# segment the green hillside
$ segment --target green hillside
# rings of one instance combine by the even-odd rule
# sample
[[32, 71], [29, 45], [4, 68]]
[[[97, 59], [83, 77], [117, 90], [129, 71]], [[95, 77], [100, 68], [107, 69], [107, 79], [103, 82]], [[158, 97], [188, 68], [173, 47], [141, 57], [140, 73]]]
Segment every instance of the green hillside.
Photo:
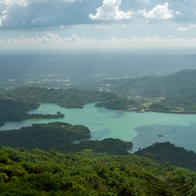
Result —
[[196, 163], [195, 165], [196, 159], [196, 153], [195, 153], [192, 151], [188, 151], [186, 150], [182, 147], [178, 147], [168, 142], [163, 142], [165, 143], [156, 143], [150, 146], [135, 152], [135, 154], [142, 157], [146, 157], [158, 163], [163, 164], [173, 165], [181, 167], [188, 168], [192, 170], [196, 171]]
[[110, 90], [111, 90], [118, 93], [129, 96], [137, 96], [158, 97], [162, 97], [177, 96], [184, 95], [184, 92], [189, 93], [196, 90], [195, 85], [196, 87], [196, 69], [192, 69], [194, 70], [183, 70], [179, 72], [165, 76], [146, 76], [139, 78], [130, 78], [122, 79], [108, 80], [104, 81], [111, 84]]
[[196, 69], [191, 70], [183, 70], [179, 72], [166, 76], [146, 76], [139, 78], [128, 78], [124, 79], [108, 80], [104, 83], [111, 83], [110, 87], [107, 88], [112, 91], [124, 95], [131, 97], [137, 97], [137, 99], [140, 103], [145, 105], [147, 109], [154, 111], [163, 112], [167, 112], [190, 113], [196, 113], [196, 103], [195, 99], [196, 93]]
[[[26, 150], [23, 148], [16, 149], [8, 147], [4, 147], [0, 149], [0, 196], [52, 196], [69, 196], [73, 195], [84, 196], [106, 196], [110, 195], [117, 196], [131, 196], [167, 195], [173, 196], [179, 195], [186, 196], [195, 195], [194, 185], [196, 182], [196, 173], [185, 169], [174, 167], [168, 167], [168, 165], [160, 165], [151, 161], [146, 158], [141, 158], [135, 155], [127, 155], [123, 156], [115, 155], [110, 155], [99, 153], [95, 153], [91, 150], [85, 150], [79, 153], [71, 154], [63, 154], [53, 150], [46, 152], [37, 148], [30, 151]], [[153, 182], [159, 182], [159, 183], [152, 189]], [[165, 177], [167, 181], [162, 180], [158, 177]]]

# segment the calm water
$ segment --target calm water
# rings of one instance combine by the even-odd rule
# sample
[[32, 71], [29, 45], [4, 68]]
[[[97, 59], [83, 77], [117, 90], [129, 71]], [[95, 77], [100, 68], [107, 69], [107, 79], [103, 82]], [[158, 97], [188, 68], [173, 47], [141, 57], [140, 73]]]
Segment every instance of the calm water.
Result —
[[[1, 127], [0, 131], [1, 130], [19, 129], [21, 127], [25, 126], [29, 126], [35, 123], [45, 123], [53, 121], [62, 121], [67, 122], [74, 125], [77, 124], [81, 124], [86, 126], [90, 129], [93, 140], [100, 140], [106, 138], [119, 138], [126, 141], [132, 141], [134, 145], [134, 150], [148, 146], [156, 142], [161, 142], [168, 141], [178, 146], [183, 147], [188, 150], [194, 150], [196, 153], [195, 137], [196, 139], [196, 115], [172, 114], [157, 113], [149, 112], [145, 113], [125, 112], [119, 112], [102, 108], [95, 108], [93, 104], [88, 104], [82, 109], [68, 109], [60, 107], [55, 104], [42, 104], [39, 108], [30, 112], [31, 113], [55, 114], [58, 110], [66, 115], [64, 119], [51, 120], [53, 119], [41, 120], [30, 120], [22, 122], [7, 122], [5, 126]], [[159, 138], [158, 134], [162, 134], [164, 136]]]

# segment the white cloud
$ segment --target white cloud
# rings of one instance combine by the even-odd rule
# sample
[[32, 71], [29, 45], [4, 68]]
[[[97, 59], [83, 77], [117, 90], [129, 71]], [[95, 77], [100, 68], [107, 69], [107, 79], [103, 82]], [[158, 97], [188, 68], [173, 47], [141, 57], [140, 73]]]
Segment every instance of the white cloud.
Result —
[[196, 24], [190, 23], [192, 24], [188, 24], [187, 26], [177, 28], [176, 30], [181, 31], [187, 31], [191, 29], [191, 28], [195, 28], [196, 26]]
[[24, 6], [26, 6], [24, 7], [28, 6], [28, 5], [30, 1], [28, 0], [1, 0], [0, 3], [1, 4], [11, 6], [17, 5]]
[[0, 19], [1, 21], [0, 26], [4, 24], [6, 24], [7, 27], [11, 26], [15, 26], [16, 25], [14, 20], [12, 16], [8, 14], [3, 14], [1, 18]]
[[37, 49], [88, 49], [111, 48], [125, 48], [129, 49], [134, 48], [155, 48], [155, 47], [159, 48], [170, 47], [170, 48], [175, 47], [196, 47], [196, 38], [188, 39], [177, 38], [171, 37], [164, 38], [160, 36], [144, 36], [146, 37], [133, 36], [129, 38], [122, 37], [122, 38], [111, 37], [110, 39], [97, 39], [93, 37], [85, 38], [87, 37], [80, 37], [74, 34], [69, 37], [62, 37], [58, 35], [53, 33], [47, 32], [44, 36], [28, 37], [22, 36], [4, 39], [1, 38], [0, 41], [1, 46], [5, 49], [13, 49], [15, 48], [24, 50]]
[[183, 15], [180, 11], [176, 11], [175, 14], [180, 16], [184, 16]]
[[[110, 24], [119, 24], [119, 21], [131, 21], [132, 24], [140, 25], [140, 20], [141, 18], [148, 22], [158, 22], [168, 20], [166, 25], [170, 25], [169, 22], [175, 23], [183, 25], [195, 21], [195, 1], [191, 0], [187, 1], [171, 0], [162, 1], [148, 0], [98, 0], [94, 1], [90, 0], [0, 0], [0, 29], [18, 30], [33, 29], [39, 28], [39, 30], [47, 28], [56, 28], [61, 29], [67, 25], [71, 26], [78, 25], [97, 25], [101, 27], [102, 24], [110, 26]], [[173, 19], [170, 21], [167, 19]], [[162, 24], [166, 24], [166, 23], [162, 22]]]
[[143, 15], [144, 18], [148, 21], [150, 19], [169, 19], [173, 18], [173, 10], [171, 10], [169, 9], [169, 5], [166, 1], [166, 3], [162, 5], [160, 4], [156, 5], [153, 9], [148, 12], [144, 10], [140, 10], [139, 13]]
[[119, 7], [121, 3], [121, 0], [103, 0], [102, 6], [96, 9], [96, 13], [94, 16], [91, 12], [89, 15], [89, 17], [93, 20], [118, 20], [131, 19], [133, 14], [135, 14], [131, 11], [129, 11], [125, 12], [121, 10], [119, 10]]
[[186, 31], [190, 29], [189, 27], [180, 27], [175, 30], [182, 31]]
[[195, 28], [196, 27], [196, 23], [194, 24], [190, 24], [189, 27], [191, 28]]

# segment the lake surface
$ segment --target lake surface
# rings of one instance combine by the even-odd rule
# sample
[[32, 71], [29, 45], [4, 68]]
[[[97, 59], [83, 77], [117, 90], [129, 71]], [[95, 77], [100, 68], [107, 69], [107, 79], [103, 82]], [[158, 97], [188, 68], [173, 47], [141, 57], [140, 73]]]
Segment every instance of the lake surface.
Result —
[[[4, 127], [0, 127], [0, 130], [5, 130], [18, 129], [24, 126], [30, 126], [36, 123], [45, 123], [57, 121], [61, 121], [69, 123], [74, 125], [79, 124], [85, 125], [91, 130], [92, 140], [101, 140], [105, 138], [118, 138], [127, 141], [132, 141], [134, 146], [134, 150], [137, 150], [139, 148], [143, 148], [157, 142], [161, 142], [168, 141], [176, 145], [176, 146], [183, 147], [188, 150], [192, 150], [196, 152], [196, 145], [195, 141], [196, 137], [196, 115], [182, 114], [171, 114], [148, 112], [144, 113], [126, 112], [110, 110], [103, 108], [98, 108], [94, 107], [94, 104], [89, 104], [85, 105], [83, 109], [69, 109], [60, 107], [55, 104], [42, 104], [38, 109], [30, 111], [30, 113], [54, 114], [59, 111], [65, 114], [65, 118], [61, 119], [41, 119], [29, 120], [21, 122], [7, 122]], [[162, 134], [163, 137], [159, 137], [158, 134]]]

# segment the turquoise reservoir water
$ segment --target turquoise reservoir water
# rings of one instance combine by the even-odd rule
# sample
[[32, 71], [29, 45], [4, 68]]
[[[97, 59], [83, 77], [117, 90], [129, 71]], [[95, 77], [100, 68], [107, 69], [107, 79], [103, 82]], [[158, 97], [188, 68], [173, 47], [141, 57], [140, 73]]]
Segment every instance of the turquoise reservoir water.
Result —
[[[161, 142], [168, 141], [176, 145], [176, 146], [183, 147], [188, 150], [192, 150], [196, 152], [196, 146], [195, 142], [196, 136], [196, 115], [180, 114], [171, 114], [148, 112], [144, 113], [126, 112], [110, 110], [103, 108], [98, 108], [94, 107], [94, 104], [89, 104], [85, 105], [83, 109], [69, 109], [60, 107], [55, 104], [42, 104], [38, 109], [30, 111], [30, 113], [54, 114], [59, 111], [65, 114], [65, 119], [51, 119], [41, 120], [37, 119], [20, 122], [7, 122], [0, 130], [4, 130], [19, 129], [20, 127], [29, 126], [36, 123], [46, 123], [54, 121], [63, 121], [74, 125], [77, 124], [81, 124], [86, 126], [91, 130], [92, 140], [100, 140], [106, 138], [119, 138], [126, 141], [132, 141], [134, 145], [134, 150], [148, 146], [156, 142]], [[162, 137], [157, 136], [162, 133]]]

